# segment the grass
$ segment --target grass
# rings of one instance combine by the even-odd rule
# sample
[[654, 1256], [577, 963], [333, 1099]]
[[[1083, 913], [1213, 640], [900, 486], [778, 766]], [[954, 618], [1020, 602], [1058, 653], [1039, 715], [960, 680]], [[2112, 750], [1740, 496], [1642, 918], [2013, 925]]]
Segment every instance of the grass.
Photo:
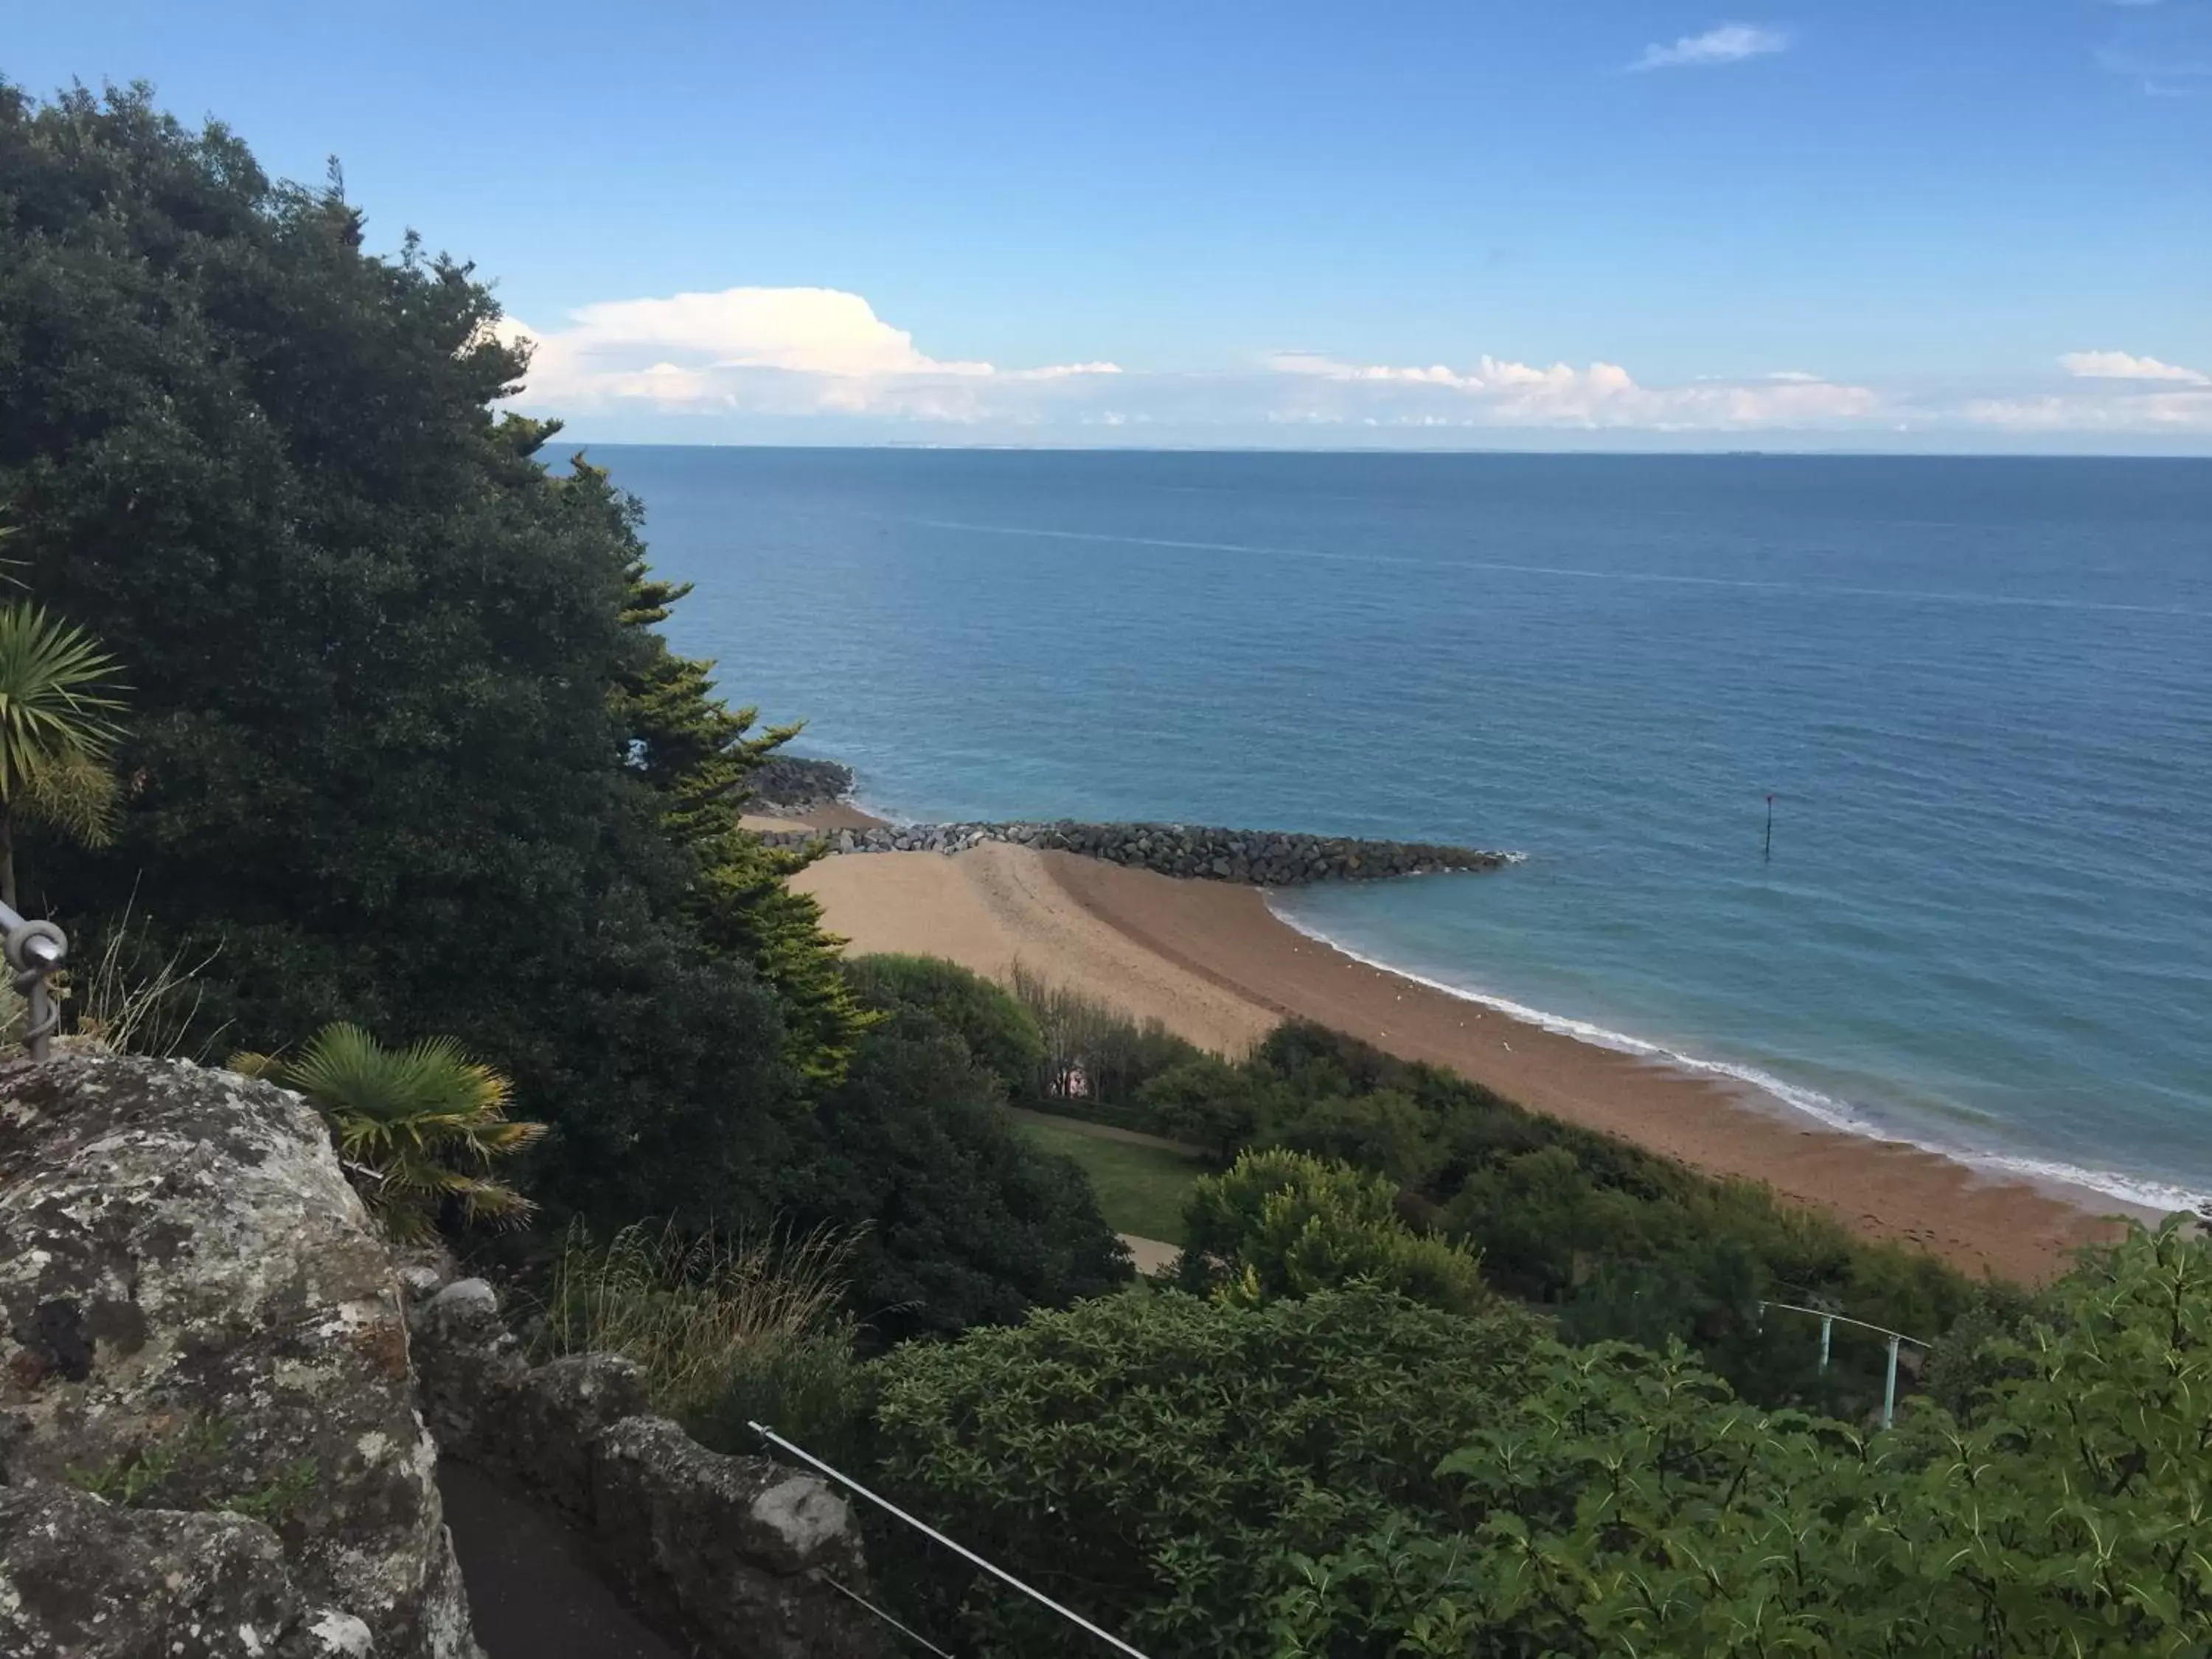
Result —
[[1117, 1231], [1179, 1245], [1182, 1240], [1182, 1212], [1190, 1188], [1201, 1170], [1197, 1162], [1188, 1156], [1161, 1148], [1127, 1143], [1084, 1133], [1079, 1126], [1024, 1118], [1017, 1120], [1019, 1130], [1040, 1148], [1071, 1157], [1082, 1167], [1094, 1188], [1103, 1213]]

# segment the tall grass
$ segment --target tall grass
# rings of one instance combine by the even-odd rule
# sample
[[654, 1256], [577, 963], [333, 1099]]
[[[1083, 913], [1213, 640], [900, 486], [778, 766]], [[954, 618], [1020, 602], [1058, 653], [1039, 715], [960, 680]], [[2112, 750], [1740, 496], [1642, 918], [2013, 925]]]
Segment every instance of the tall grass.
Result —
[[1037, 1079], [1036, 1097], [1046, 1103], [1074, 1103], [1125, 1110], [1134, 1106], [1139, 1088], [1152, 1077], [1203, 1052], [1172, 1032], [1157, 1017], [1138, 1020], [1082, 992], [1049, 982], [1017, 961], [1011, 972], [1011, 989], [1030, 1012], [1044, 1036], [1046, 1051]]
[[532, 1345], [539, 1358], [590, 1352], [622, 1353], [644, 1368], [654, 1409], [679, 1420], [701, 1441], [728, 1450], [751, 1449], [743, 1426], [749, 1418], [767, 1422], [806, 1443], [842, 1444], [860, 1417], [860, 1385], [853, 1355], [853, 1328], [842, 1304], [854, 1238], [823, 1230], [800, 1237], [691, 1235], [672, 1226], [641, 1223], [624, 1227], [601, 1244], [580, 1225], [570, 1227], [552, 1270]]
[[136, 892], [102, 940], [100, 951], [87, 970], [70, 972], [67, 991], [74, 1006], [74, 1035], [113, 1052], [165, 1059], [176, 1057], [195, 1034], [191, 1058], [206, 1059], [228, 1024], [195, 1035], [204, 991], [198, 977], [220, 954], [220, 945], [205, 950], [179, 943], [163, 956], [153, 945], [148, 929], [134, 930]]

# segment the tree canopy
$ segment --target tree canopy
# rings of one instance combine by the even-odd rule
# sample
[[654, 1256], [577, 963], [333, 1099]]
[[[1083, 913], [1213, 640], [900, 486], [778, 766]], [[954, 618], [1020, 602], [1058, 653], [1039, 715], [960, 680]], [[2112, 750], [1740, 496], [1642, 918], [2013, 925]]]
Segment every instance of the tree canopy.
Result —
[[338, 191], [273, 183], [224, 128], [185, 129], [137, 90], [35, 103], [9, 87], [0, 97], [0, 493], [15, 531], [9, 547], [38, 602], [97, 635], [132, 684], [131, 729], [115, 752], [128, 802], [105, 851], [40, 845], [35, 891], [89, 941], [114, 928], [133, 900], [155, 957], [187, 935], [216, 954], [201, 975], [196, 1042], [277, 1051], [342, 1018], [396, 1042], [460, 1032], [554, 1130], [534, 1159], [544, 1195], [607, 1215], [730, 1212], [762, 1199], [788, 1121], [842, 1065], [851, 1006], [812, 909], [780, 880], [788, 861], [737, 834], [730, 787], [774, 741], [715, 700], [704, 665], [675, 656], [653, 627], [677, 596], [644, 570], [635, 506], [588, 466], [557, 477], [538, 458], [556, 428], [494, 411], [525, 364], [495, 334], [496, 303], [468, 267], [406, 240], [396, 258], [365, 252], [362, 217]]

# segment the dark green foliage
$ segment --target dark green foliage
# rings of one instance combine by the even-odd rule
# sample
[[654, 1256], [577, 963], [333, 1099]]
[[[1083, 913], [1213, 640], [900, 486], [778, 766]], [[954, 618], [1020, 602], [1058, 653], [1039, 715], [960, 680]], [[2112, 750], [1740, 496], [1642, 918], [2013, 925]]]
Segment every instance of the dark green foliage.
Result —
[[156, 960], [187, 937], [218, 952], [203, 974], [196, 1041], [276, 1051], [341, 1018], [400, 1042], [452, 1030], [514, 1082], [518, 1103], [555, 1129], [533, 1161], [539, 1195], [602, 1215], [740, 1213], [758, 1202], [796, 1097], [791, 1073], [836, 1046], [836, 1009], [810, 1006], [799, 963], [776, 957], [800, 921], [774, 878], [715, 860], [684, 824], [732, 738], [700, 679], [638, 617], [634, 509], [588, 470], [557, 481], [534, 458], [552, 428], [489, 411], [522, 362], [490, 336], [496, 307], [465, 267], [408, 246], [397, 260], [364, 254], [361, 217], [337, 192], [273, 185], [225, 130], [185, 131], [139, 94], [70, 94], [45, 108], [0, 88], [0, 497], [17, 530], [9, 550], [40, 601], [95, 627], [133, 684], [131, 732], [116, 757], [127, 805], [107, 851], [39, 846], [39, 884], [89, 948], [116, 927], [134, 890]]
[[1435, 1175], [1445, 1158], [1435, 1119], [1409, 1096], [1395, 1089], [1378, 1089], [1370, 1093], [1314, 1101], [1282, 1117], [1272, 1138], [1276, 1144], [1377, 1171], [1401, 1187], [1421, 1188]]
[[970, 970], [944, 959], [899, 954], [877, 954], [854, 959], [846, 968], [861, 1004], [896, 1018], [902, 1012], [920, 1012], [959, 1036], [975, 1061], [1000, 1079], [1008, 1099], [1018, 1099], [1032, 1087], [1045, 1054], [1044, 1041], [1030, 1011], [1005, 989]]
[[1147, 1127], [1200, 1149], [1222, 1165], [1231, 1163], [1239, 1149], [1250, 1144], [1266, 1124], [1282, 1115], [1287, 1097], [1249, 1067], [1240, 1067], [1212, 1054], [1200, 1053], [1148, 1079], [1137, 1091], [1137, 1103]]
[[739, 825], [750, 779], [803, 728], [797, 723], [753, 733], [757, 709], [731, 710], [715, 691], [712, 662], [678, 655], [655, 629], [690, 588], [653, 578], [636, 532], [641, 513], [636, 501], [612, 490], [605, 473], [578, 462], [567, 489], [595, 500], [600, 513], [626, 539], [624, 621], [637, 635], [643, 648], [618, 683], [619, 704], [632, 768], [650, 782], [660, 799], [663, 831], [702, 866], [690, 911], [708, 944], [750, 964], [780, 1000], [787, 1056], [797, 1073], [816, 1085], [833, 1084], [842, 1076], [854, 1040], [867, 1024], [843, 973], [836, 940], [823, 933], [819, 902], [791, 888], [787, 878], [821, 854], [823, 848], [770, 848]]
[[[1103, 1301], [942, 1349], [902, 1351], [879, 1367], [885, 1478], [946, 1528], [1162, 1659], [1512, 1659], [1816, 1656], [1822, 1659], [2115, 1659], [2212, 1652], [2212, 1242], [2172, 1227], [2129, 1241], [2064, 1280], [1976, 1359], [1996, 1380], [1969, 1425], [1929, 1401], [1912, 1402], [1892, 1432], [1746, 1404], [1678, 1345], [1664, 1354], [1616, 1343], [1565, 1347], [1517, 1314], [1465, 1320], [1368, 1291], [1247, 1307], [1170, 1295]], [[1054, 1633], [988, 1584], [940, 1569], [932, 1613], [964, 1651], [1002, 1656], [1054, 1650]]]
[[1814, 1340], [1760, 1326], [1759, 1304], [1770, 1298], [1828, 1307], [1920, 1337], [1936, 1337], [1983, 1292], [1931, 1256], [1857, 1240], [1829, 1218], [1778, 1202], [1766, 1188], [1709, 1178], [1626, 1143], [1534, 1114], [1448, 1071], [1399, 1060], [1349, 1036], [1297, 1022], [1277, 1028], [1240, 1067], [1201, 1062], [1155, 1083], [1163, 1107], [1194, 1124], [1206, 1121], [1206, 1090], [1218, 1085], [1226, 1100], [1214, 1121], [1229, 1128], [1250, 1121], [1246, 1144], [1298, 1147], [1346, 1159], [1399, 1183], [1401, 1208], [1480, 1251], [1486, 1276], [1503, 1293], [1560, 1309], [1563, 1332], [1577, 1340], [1687, 1340], [1740, 1389], [1770, 1404], [1793, 1401], [1856, 1414], [1879, 1399], [1882, 1351], [1879, 1344], [1842, 1339], [1831, 1371], [1820, 1376]]
[[1395, 1185], [1388, 1178], [1297, 1152], [1277, 1150], [1243, 1154], [1228, 1172], [1199, 1181], [1185, 1209], [1180, 1281], [1191, 1291], [1218, 1286], [1230, 1299], [1246, 1301], [1300, 1296], [1362, 1284], [1395, 1291], [1421, 1302], [1464, 1314], [1492, 1309], [1498, 1300], [1482, 1281], [1477, 1256], [1437, 1237], [1417, 1234], [1395, 1212]]
[[[1295, 1559], [1443, 1509], [1446, 1492], [1431, 1471], [1479, 1427], [1535, 1340], [1533, 1322], [1516, 1314], [1460, 1318], [1384, 1294], [1363, 1291], [1239, 1308], [1170, 1291], [1104, 1298], [951, 1345], [909, 1345], [879, 1362], [881, 1471], [892, 1492], [991, 1559], [1156, 1656], [1269, 1655], [1273, 1602], [1299, 1581]], [[939, 1594], [926, 1612], [959, 1651], [1008, 1656], [1069, 1651], [1069, 1630], [941, 1557], [927, 1580]]]
[[860, 1040], [847, 1079], [795, 1133], [792, 1152], [778, 1176], [781, 1210], [799, 1227], [863, 1228], [851, 1264], [853, 1310], [880, 1340], [1014, 1321], [1032, 1304], [1055, 1305], [1111, 1289], [1128, 1278], [1128, 1261], [1079, 1167], [1033, 1147], [1006, 1119], [1001, 1080], [976, 1060], [957, 1029], [914, 1003], [884, 1006], [890, 1018]]

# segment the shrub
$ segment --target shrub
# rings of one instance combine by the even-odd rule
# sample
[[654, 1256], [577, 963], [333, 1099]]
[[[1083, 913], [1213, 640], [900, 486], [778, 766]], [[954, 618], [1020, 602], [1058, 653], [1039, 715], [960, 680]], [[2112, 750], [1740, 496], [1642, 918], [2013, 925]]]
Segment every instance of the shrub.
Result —
[[1030, 1011], [1008, 991], [960, 965], [936, 957], [884, 953], [866, 956], [852, 961], [846, 969], [863, 1005], [895, 1017], [903, 1012], [921, 1012], [959, 1037], [975, 1062], [1000, 1080], [1008, 1098], [1018, 1098], [1034, 1087], [1045, 1055], [1045, 1041]]
[[1444, 1162], [1434, 1119], [1411, 1097], [1395, 1089], [1380, 1089], [1368, 1094], [1322, 1099], [1280, 1121], [1269, 1137], [1275, 1144], [1382, 1173], [1401, 1187], [1419, 1187], [1431, 1179]]
[[1479, 1258], [1459, 1246], [1415, 1233], [1395, 1212], [1396, 1188], [1388, 1179], [1297, 1152], [1279, 1150], [1243, 1154], [1225, 1175], [1200, 1179], [1186, 1207], [1181, 1272], [1187, 1289], [1218, 1285], [1234, 1299], [1251, 1301], [1367, 1284], [1462, 1313], [1491, 1307], [1496, 1299], [1481, 1280]]
[[[1536, 1338], [1534, 1322], [1514, 1312], [1463, 1318], [1367, 1289], [1245, 1308], [1165, 1291], [1097, 1299], [950, 1345], [908, 1345], [878, 1363], [879, 1469], [891, 1493], [980, 1553], [1155, 1656], [1273, 1656], [1271, 1601], [1300, 1579], [1296, 1556], [1325, 1553], [1347, 1537], [1436, 1510], [1444, 1500], [1434, 1467], [1487, 1419]], [[1020, 1656], [1064, 1650], [1067, 1628], [939, 1556], [926, 1576], [937, 1592], [914, 1610], [961, 1652]]]
[[846, 1080], [805, 1122], [793, 1127], [791, 1152], [775, 1171], [781, 1211], [802, 1226], [867, 1227], [853, 1252], [851, 1305], [873, 1336], [884, 1341], [1016, 1320], [1032, 1304], [1056, 1305], [1116, 1287], [1128, 1278], [1127, 1257], [1074, 1162], [1036, 1150], [1006, 1117], [1000, 1079], [975, 1062], [963, 1040], [928, 1016], [913, 1011], [861, 1038]]
[[1283, 1094], [1249, 1071], [1209, 1054], [1192, 1056], [1146, 1080], [1136, 1097], [1147, 1125], [1162, 1133], [1198, 1147], [1224, 1165], [1261, 1132], [1281, 1108]]
[[230, 1067], [295, 1089], [317, 1107], [329, 1125], [349, 1176], [394, 1237], [406, 1242], [427, 1236], [449, 1211], [464, 1221], [512, 1225], [527, 1219], [535, 1206], [516, 1190], [484, 1173], [494, 1161], [519, 1152], [544, 1133], [543, 1125], [510, 1121], [504, 1115], [511, 1091], [507, 1079], [469, 1060], [452, 1038], [429, 1038], [403, 1049], [386, 1049], [358, 1027], [339, 1022], [318, 1033], [296, 1060], [248, 1053], [232, 1056]]

